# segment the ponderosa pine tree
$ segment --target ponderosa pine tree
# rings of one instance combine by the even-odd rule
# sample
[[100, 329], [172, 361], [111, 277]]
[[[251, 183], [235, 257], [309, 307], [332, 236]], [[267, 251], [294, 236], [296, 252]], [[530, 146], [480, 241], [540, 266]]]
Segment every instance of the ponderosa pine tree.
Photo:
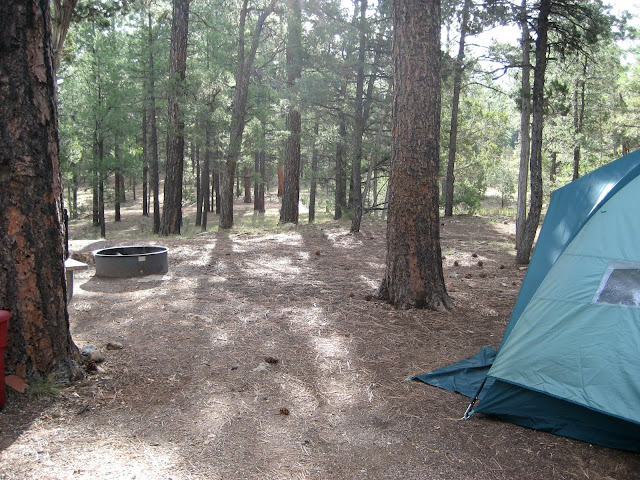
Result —
[[59, 162], [58, 118], [55, 94], [54, 56], [51, 41], [50, 5], [48, 0], [6, 0], [0, 3], [0, 29], [4, 32], [0, 47], [0, 192], [0, 308], [11, 312], [5, 368], [23, 378], [40, 377], [54, 371], [67, 380], [77, 377], [80, 371], [76, 363], [79, 356], [70, 334], [66, 295], [62, 216], [62, 181]]
[[184, 135], [185, 125], [183, 115], [180, 110], [180, 103], [185, 80], [189, 13], [189, 0], [173, 0], [173, 15], [171, 39], [170, 62], [169, 74], [170, 88], [168, 103], [168, 124], [167, 159], [163, 210], [159, 233], [166, 236], [180, 233], [182, 218], [182, 199], [184, 152]]
[[300, 78], [302, 71], [302, 24], [300, 0], [287, 0], [287, 33], [286, 62], [287, 88], [290, 102], [286, 122], [289, 135], [286, 141], [286, 146], [282, 203], [280, 214], [280, 223], [298, 223], [298, 216], [300, 164], [301, 149], [300, 145], [301, 127], [301, 115], [299, 109], [299, 101], [296, 89], [296, 81]]
[[395, 0], [393, 6], [393, 63], [394, 93], [392, 113], [393, 119], [393, 145], [388, 207], [386, 271], [377, 295], [399, 308], [417, 307], [433, 309], [451, 306], [443, 276], [439, 228], [439, 190], [441, 85], [440, 30], [440, 0]]

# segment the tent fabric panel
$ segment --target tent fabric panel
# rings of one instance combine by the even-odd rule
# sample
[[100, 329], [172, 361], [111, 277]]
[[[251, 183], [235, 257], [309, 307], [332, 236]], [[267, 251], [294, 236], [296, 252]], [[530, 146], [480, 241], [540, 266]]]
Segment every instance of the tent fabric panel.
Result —
[[497, 379], [492, 387], [476, 408], [474, 412], [491, 415], [514, 424], [612, 448], [640, 452], [640, 425], [608, 415], [547, 395], [526, 389]]
[[[479, 352], [473, 356], [448, 366], [423, 374], [408, 378], [407, 380], [417, 380], [446, 390], [453, 391], [472, 398], [477, 394], [486, 378], [490, 367], [496, 355], [497, 351], [491, 347], [487, 346], [483, 346]], [[487, 383], [481, 392], [486, 392], [491, 383]]]
[[514, 307], [502, 341], [504, 343], [522, 313], [555, 262], [567, 246], [598, 207], [605, 202], [629, 181], [638, 176], [640, 172], [640, 149], [604, 166], [554, 191], [526, 274]]
[[[565, 304], [588, 305], [592, 302], [604, 275], [610, 263], [610, 259], [578, 255], [571, 255], [564, 253], [556, 262], [551, 271], [534, 296], [521, 316], [520, 321], [524, 321], [526, 317], [532, 315], [528, 312], [532, 303], [539, 299], [550, 300], [557, 300]], [[561, 313], [560, 308], [556, 308], [552, 311], [556, 317]], [[537, 322], [536, 317], [530, 321]]]
[[640, 422], [640, 410], [637, 404], [640, 397], [640, 363], [638, 359], [640, 348], [640, 309], [623, 306], [596, 304], [583, 305], [567, 304], [557, 300], [536, 299], [531, 302], [526, 313], [513, 331], [510, 339], [500, 351], [488, 375], [570, 401], [587, 407], [607, 412], [625, 419]]
[[640, 200], [640, 176], [630, 181], [612, 197], [593, 215], [555, 263], [514, 326], [508, 339], [504, 341], [489, 375], [562, 398], [594, 409], [606, 411], [623, 418], [640, 422], [640, 412], [634, 405], [640, 397], [640, 364], [637, 360], [640, 349], [640, 309], [635, 307], [597, 303], [592, 303], [605, 273], [612, 262], [627, 261], [640, 262], [640, 251], [637, 247], [637, 240], [640, 236], [640, 226], [630, 205], [637, 205]]
[[631, 180], [613, 196], [599, 207], [597, 211], [586, 223], [574, 239], [566, 248], [564, 254], [584, 256], [594, 256], [621, 261], [635, 262], [640, 261], [640, 251], [638, 247], [638, 240], [640, 233], [640, 223], [638, 219], [636, 207], [640, 202], [640, 177], [636, 177]]

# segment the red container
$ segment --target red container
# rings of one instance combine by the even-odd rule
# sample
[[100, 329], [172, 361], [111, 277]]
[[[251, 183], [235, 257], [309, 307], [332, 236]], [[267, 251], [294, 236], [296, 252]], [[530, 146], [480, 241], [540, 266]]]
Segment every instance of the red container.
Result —
[[4, 350], [7, 345], [7, 335], [8, 325], [10, 317], [10, 313], [4, 310], [0, 310], [0, 409], [5, 405], [5, 393], [4, 370]]

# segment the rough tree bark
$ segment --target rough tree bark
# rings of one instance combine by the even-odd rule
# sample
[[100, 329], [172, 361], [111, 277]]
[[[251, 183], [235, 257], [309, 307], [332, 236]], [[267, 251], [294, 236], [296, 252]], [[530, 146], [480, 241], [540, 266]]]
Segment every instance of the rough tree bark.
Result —
[[189, 9], [189, 0], [173, 0], [173, 14], [171, 40], [169, 75], [170, 87], [168, 102], [168, 129], [166, 175], [164, 189], [164, 199], [162, 217], [160, 227], [160, 233], [166, 236], [180, 233], [182, 218], [182, 199], [184, 152], [184, 132], [185, 126], [180, 109], [180, 103], [185, 80]]
[[301, 5], [300, 0], [287, 0], [287, 36], [286, 57], [287, 85], [289, 101], [289, 109], [286, 122], [289, 133], [286, 143], [286, 150], [284, 172], [284, 181], [280, 219], [280, 223], [298, 223], [299, 184], [300, 176], [300, 155], [301, 115], [299, 109], [299, 102], [296, 87], [296, 80], [301, 77], [302, 67], [302, 34]]
[[288, 112], [286, 123], [289, 132], [289, 136], [286, 141], [286, 162], [284, 172], [284, 188], [282, 204], [280, 214], [280, 223], [298, 223], [298, 212], [299, 190], [298, 182], [300, 171], [300, 148], [301, 116], [298, 110], [293, 109]]
[[378, 295], [398, 308], [428, 308], [451, 307], [443, 276], [439, 229], [439, 165], [441, 97], [440, 18], [440, 0], [396, 0], [393, 4], [393, 75], [394, 79], [393, 120], [393, 140], [391, 174], [389, 189], [389, 213], [387, 225], [387, 247], [386, 270]]
[[67, 380], [75, 378], [81, 373], [76, 362], [79, 356], [70, 334], [66, 295], [61, 194], [62, 186], [59, 158], [59, 145], [49, 0], [4, 0], [0, 5], [0, 28], [3, 34], [0, 44], [0, 193], [0, 309], [11, 311], [5, 366], [6, 370], [23, 378], [40, 377], [54, 371]]
[[455, 162], [457, 147], [458, 119], [460, 96], [462, 85], [462, 76], [464, 69], [465, 45], [469, 21], [471, 5], [471, 0], [465, 0], [463, 6], [460, 30], [459, 48], [454, 69], [454, 86], [452, 102], [452, 109], [449, 140], [448, 159], [447, 170], [445, 184], [445, 208], [444, 213], [445, 217], [449, 217], [453, 215], [453, 209], [455, 173]]

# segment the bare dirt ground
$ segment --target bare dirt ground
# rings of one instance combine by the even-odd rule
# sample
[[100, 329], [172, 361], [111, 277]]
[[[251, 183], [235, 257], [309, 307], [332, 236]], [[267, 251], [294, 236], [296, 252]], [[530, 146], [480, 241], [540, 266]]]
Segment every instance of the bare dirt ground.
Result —
[[[442, 240], [447, 286], [457, 308], [453, 312], [400, 311], [371, 298], [384, 272], [385, 223], [364, 221], [361, 234], [349, 235], [347, 222], [278, 227], [251, 213], [250, 207], [238, 203], [234, 230], [166, 239], [149, 236], [149, 222], [131, 205], [118, 226], [109, 219], [107, 242], [89, 239], [96, 233], [82, 221], [71, 223], [72, 250], [87, 252], [106, 246], [143, 243], [169, 246], [170, 271], [166, 275], [127, 279], [96, 278], [93, 269], [76, 274], [76, 289], [69, 311], [73, 338], [79, 347], [91, 344], [101, 349], [106, 359], [98, 371], [80, 383], [64, 388], [56, 398], [20, 395], [8, 388], [6, 406], [0, 414], [0, 479], [213, 479], [638, 479], [640, 456], [537, 432], [476, 415], [467, 421], [460, 421], [469, 399], [404, 378], [471, 356], [484, 344], [498, 346], [524, 274], [513, 262], [513, 223], [507, 218], [457, 217], [443, 221]], [[105, 350], [108, 342], [121, 342], [122, 350]]]

